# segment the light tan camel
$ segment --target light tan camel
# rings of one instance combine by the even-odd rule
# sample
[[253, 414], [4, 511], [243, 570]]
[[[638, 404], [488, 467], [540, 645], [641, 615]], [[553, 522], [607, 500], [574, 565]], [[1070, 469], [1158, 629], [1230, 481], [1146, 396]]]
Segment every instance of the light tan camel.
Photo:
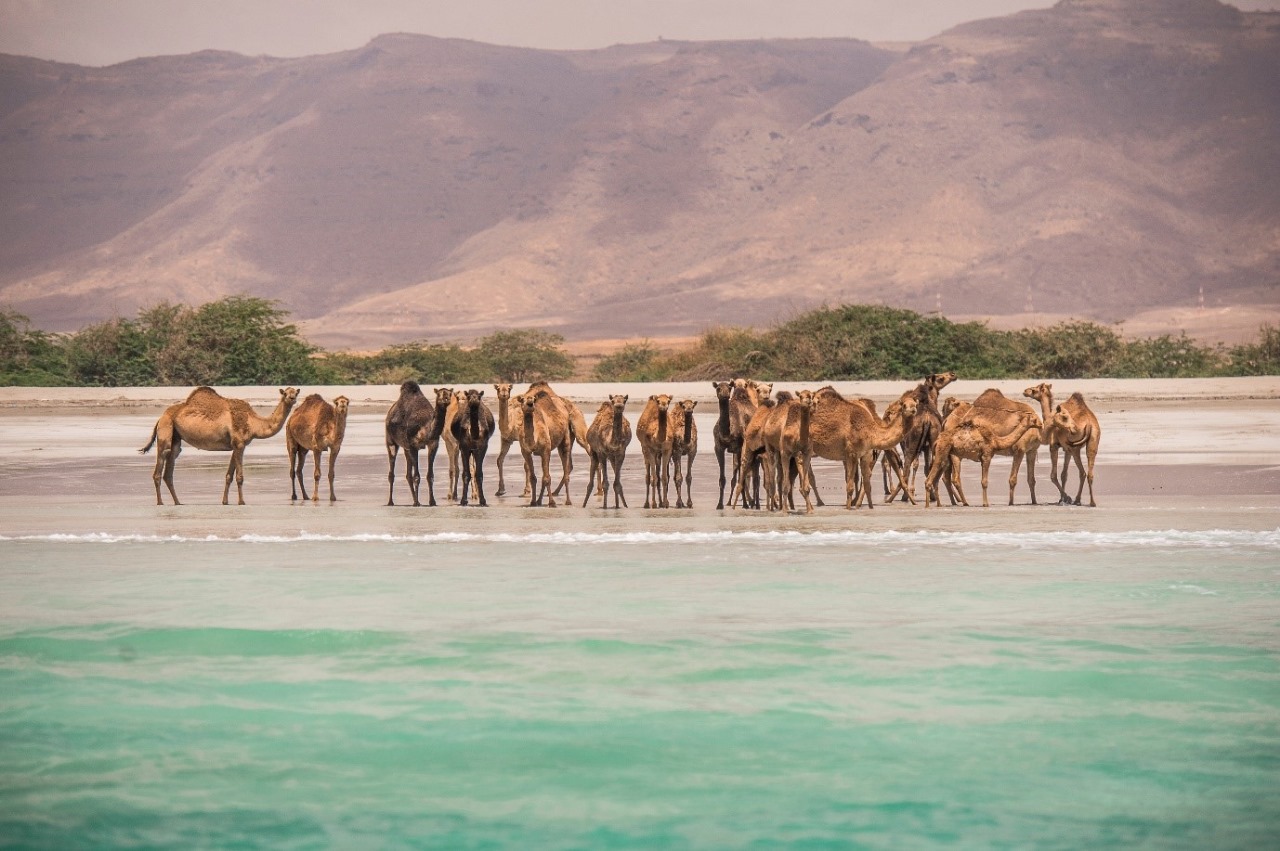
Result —
[[[770, 510], [776, 510], [774, 488], [776, 478], [771, 457], [766, 450], [764, 438], [764, 429], [775, 405], [795, 399], [793, 393], [783, 390], [774, 399], [763, 395], [743, 428], [743, 439], [736, 487], [731, 495], [730, 507], [738, 506], [740, 498], [742, 508], [761, 509], [760, 492], [763, 480], [766, 499], [765, 506]], [[763, 385], [771, 390], [772, 385]]]
[[[678, 403], [671, 413], [673, 433], [671, 459], [677, 496], [676, 508], [693, 508], [692, 491], [692, 470], [697, 451], [698, 433], [693, 411], [698, 403], [694, 400], [685, 399]], [[682, 487], [687, 483], [687, 499], [682, 499]], [[682, 458], [685, 466], [682, 471]]]
[[[531, 384], [525, 395], [532, 394], [544, 394], [551, 399], [565, 419], [571, 439], [568, 458], [569, 470], [572, 471], [572, 444], [577, 443], [585, 452], [589, 452], [586, 440], [587, 425], [583, 414], [576, 404], [555, 392], [553, 388], [545, 381], [538, 381]], [[554, 493], [559, 494], [561, 490], [567, 486], [567, 475], [556, 487]]]
[[983, 493], [983, 507], [989, 507], [988, 488], [990, 463], [995, 454], [1010, 451], [1022, 440], [1027, 430], [1040, 428], [1039, 418], [1032, 412], [1019, 413], [1020, 426], [1006, 435], [998, 436], [980, 422], [968, 417], [962, 419], [956, 427], [944, 430], [936, 443], [934, 450], [934, 460], [928, 472], [926, 483], [926, 508], [932, 500], [940, 506], [937, 490], [937, 482], [942, 477], [949, 490], [952, 486], [951, 479], [951, 467], [961, 458], [979, 462], [981, 466], [981, 481]]
[[328, 479], [331, 503], [336, 501], [334, 486], [334, 468], [344, 439], [350, 399], [340, 394], [331, 405], [318, 394], [310, 394], [294, 409], [286, 425], [285, 433], [290, 462], [291, 500], [297, 500], [297, 490], [301, 491], [303, 501], [308, 499], [303, 479], [306, 456], [310, 451], [314, 458], [314, 485], [311, 499], [318, 503], [322, 453], [329, 450]]
[[[985, 427], [997, 438], [1002, 438], [1015, 429], [1023, 433], [1022, 440], [1005, 450], [999, 450], [996, 455], [1010, 455], [1013, 459], [1009, 479], [1009, 505], [1013, 504], [1018, 475], [1023, 459], [1027, 461], [1027, 478], [1032, 504], [1037, 504], [1036, 489], [1035, 463], [1042, 436], [1039, 417], [1031, 406], [1019, 401], [1007, 398], [997, 388], [989, 388], [970, 404], [949, 399], [943, 408], [949, 408], [944, 418], [943, 429], [954, 428], [964, 419], [970, 419]], [[963, 504], [967, 504], [960, 481], [960, 465], [957, 460], [950, 468], [951, 481]], [[1036, 428], [1024, 430], [1024, 421], [1027, 414], [1035, 418]]]
[[[591, 466], [590, 480], [595, 481], [599, 470], [604, 509], [608, 507], [608, 467], [612, 464], [614, 476], [613, 488], [615, 499], [615, 510], [622, 506], [627, 506], [620, 477], [620, 471], [632, 435], [631, 426], [624, 414], [629, 395], [611, 395], [607, 401], [602, 403], [587, 433]], [[584, 508], [591, 497], [592, 489], [588, 486], [583, 504]]]
[[399, 396], [388, 412], [385, 422], [385, 440], [389, 463], [388, 480], [389, 489], [388, 506], [394, 505], [394, 482], [396, 459], [400, 448], [405, 452], [406, 480], [416, 507], [421, 505], [419, 498], [421, 477], [418, 452], [425, 447], [428, 451], [427, 475], [429, 490], [429, 505], [436, 506], [433, 488], [433, 473], [434, 459], [448, 406], [452, 397], [451, 388], [436, 388], [434, 405], [427, 399], [416, 382], [408, 381], [401, 385]]
[[[851, 440], [853, 408], [857, 407], [864, 413], [877, 418], [876, 406], [872, 400], [864, 398], [847, 399], [829, 385], [815, 391], [816, 401], [811, 420], [812, 452], [810, 456], [809, 478], [814, 490], [815, 501], [821, 507], [824, 503], [817, 491], [817, 487], [811, 464], [812, 457], [841, 462], [844, 468], [846, 492], [846, 508], [852, 508], [854, 492], [858, 489], [861, 475], [857, 455], [852, 453], [849, 448]], [[895, 470], [900, 481], [902, 476], [901, 464], [895, 453], [891, 468]], [[883, 421], [887, 423], [890, 418], [888, 410]], [[895, 401], [894, 405], [901, 406]]]
[[806, 513], [814, 512], [809, 475], [809, 456], [812, 451], [811, 421], [816, 399], [814, 391], [803, 389], [795, 393], [794, 397], [778, 403], [769, 414], [763, 426], [763, 436], [766, 452], [771, 458], [776, 484], [777, 506], [780, 510], [788, 501], [794, 510], [794, 501], [791, 496], [794, 480], [798, 477]]
[[[530, 506], [540, 506], [545, 491], [548, 507], [556, 507], [554, 492], [550, 485], [550, 458], [553, 451], [560, 453], [563, 472], [562, 483], [568, 499], [568, 485], [571, 469], [570, 455], [572, 438], [568, 422], [562, 409], [551, 395], [545, 392], [521, 394], [518, 398], [521, 408], [521, 426], [519, 441], [525, 465], [526, 477], [530, 482], [532, 495]], [[543, 477], [539, 483], [534, 458], [541, 458]]]
[[[503, 471], [503, 463], [508, 452], [513, 444], [518, 444], [523, 415], [519, 402], [511, 397], [512, 383], [499, 383], [493, 385], [497, 394], [498, 406], [498, 429], [500, 437], [500, 449], [497, 459], [498, 487], [495, 496], [503, 496], [506, 492]], [[530, 497], [531, 485], [527, 477], [521, 498]]]
[[669, 464], [673, 449], [674, 429], [671, 424], [669, 409], [673, 397], [666, 394], [656, 394], [650, 396], [637, 422], [636, 432], [645, 461], [646, 494], [644, 508], [668, 508], [669, 474]]
[[901, 444], [904, 435], [910, 432], [923, 406], [915, 396], [911, 394], [906, 394], [889, 407], [883, 419], [875, 415], [873, 411], [861, 406], [850, 407], [850, 421], [849, 440], [846, 451], [857, 460], [859, 472], [858, 489], [853, 498], [852, 505], [847, 501], [846, 508], [864, 503], [869, 509], [874, 508], [871, 474], [876, 452], [887, 452]]
[[[1094, 467], [1101, 434], [1100, 423], [1079, 392], [1075, 393], [1059, 407], [1069, 415], [1067, 420], [1059, 421], [1057, 408], [1053, 406], [1052, 384], [1043, 383], [1024, 390], [1024, 396], [1040, 400], [1044, 417], [1044, 430], [1043, 441], [1050, 447], [1051, 479], [1059, 491], [1061, 504], [1073, 503], [1066, 493], [1067, 473], [1070, 459], [1074, 458], [1081, 480], [1074, 503], [1079, 506], [1086, 478], [1089, 486], [1091, 507], [1096, 507], [1093, 493]], [[1057, 457], [1059, 446], [1065, 450], [1060, 477]], [[1088, 460], [1087, 474], [1080, 456], [1083, 449]]]
[[168, 407], [155, 424], [149, 442], [139, 451], [145, 455], [154, 443], [157, 447], [157, 457], [153, 475], [158, 505], [162, 505], [161, 481], [167, 486], [175, 505], [180, 504], [173, 483], [174, 467], [184, 441], [199, 449], [232, 452], [226, 475], [222, 504], [228, 504], [229, 490], [234, 475], [238, 492], [238, 504], [243, 505], [243, 456], [245, 448], [252, 440], [271, 437], [280, 431], [298, 396], [298, 389], [290, 387], [279, 390], [281, 398], [274, 410], [265, 418], [259, 416], [244, 400], [225, 398], [206, 385], [194, 389], [184, 401]]

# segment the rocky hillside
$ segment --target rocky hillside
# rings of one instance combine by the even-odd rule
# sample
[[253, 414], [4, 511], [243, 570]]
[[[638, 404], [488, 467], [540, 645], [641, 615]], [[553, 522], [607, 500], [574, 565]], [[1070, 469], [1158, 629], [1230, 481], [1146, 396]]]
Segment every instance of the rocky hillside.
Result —
[[1243, 14], [1214, 0], [1064, 0], [1051, 9], [967, 24], [901, 52], [847, 40], [646, 44], [586, 52], [535, 51], [408, 35], [388, 35], [352, 52], [287, 60], [208, 52], [91, 68], [0, 56], [0, 304], [29, 314], [41, 328], [69, 329], [167, 299], [197, 303], [240, 292], [277, 298], [325, 346], [375, 346], [406, 339], [465, 339], [499, 327], [540, 325], [577, 338], [688, 334], [714, 324], [764, 324], [821, 302], [868, 301], [957, 314], [1016, 315], [1026, 310], [1112, 320], [1193, 306], [1202, 286], [1210, 306], [1280, 304], [1280, 14]]

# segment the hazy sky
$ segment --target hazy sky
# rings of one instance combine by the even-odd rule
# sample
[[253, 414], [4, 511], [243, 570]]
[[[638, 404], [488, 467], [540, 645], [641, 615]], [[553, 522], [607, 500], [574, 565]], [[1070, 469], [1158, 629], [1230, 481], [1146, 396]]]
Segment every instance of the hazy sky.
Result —
[[[353, 49], [384, 32], [410, 32], [519, 46], [572, 49], [665, 38], [694, 40], [824, 36], [887, 40], [920, 40], [961, 22], [1052, 5], [1053, 0], [0, 0], [0, 52], [93, 65], [104, 65], [146, 55], [186, 53], [209, 48], [230, 50], [250, 55], [296, 56]], [[1243, 9], [1280, 9], [1280, 0], [1242, 0], [1233, 4]]]

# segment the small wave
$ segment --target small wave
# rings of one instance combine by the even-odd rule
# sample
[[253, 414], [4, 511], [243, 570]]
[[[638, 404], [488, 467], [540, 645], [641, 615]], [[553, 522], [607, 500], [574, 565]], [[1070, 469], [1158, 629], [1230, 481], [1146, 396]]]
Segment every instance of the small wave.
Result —
[[33, 542], [83, 544], [245, 543], [250, 544], [345, 543], [417, 543], [578, 545], [583, 544], [689, 544], [770, 543], [801, 546], [908, 546], [913, 545], [969, 547], [997, 546], [1039, 551], [1048, 548], [1089, 549], [1147, 547], [1221, 549], [1247, 547], [1280, 551], [1280, 529], [1261, 531], [1215, 529], [1196, 531], [1175, 530], [1014, 532], [964, 532], [933, 530], [897, 531], [819, 530], [814, 531], [784, 530], [638, 531], [610, 532], [431, 532], [418, 534], [376, 533], [325, 534], [302, 531], [284, 534], [202, 535], [159, 535], [107, 532], [0, 535], [0, 542]]

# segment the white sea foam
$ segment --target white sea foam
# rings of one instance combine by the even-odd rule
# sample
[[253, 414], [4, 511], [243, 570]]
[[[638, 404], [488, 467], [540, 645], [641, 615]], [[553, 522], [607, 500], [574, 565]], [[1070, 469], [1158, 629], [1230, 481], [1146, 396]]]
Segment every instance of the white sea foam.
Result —
[[1196, 548], [1211, 549], [1243, 547], [1280, 550], [1280, 529], [1259, 531], [1214, 529], [1197, 531], [1173, 530], [1021, 532], [943, 531], [933, 530], [868, 532], [852, 530], [822, 531], [760, 530], [581, 532], [435, 532], [419, 534], [371, 533], [326, 534], [303, 531], [288, 534], [200, 535], [156, 535], [106, 532], [0, 535], [0, 542], [31, 542], [88, 544], [245, 543], [249, 544], [344, 543], [416, 543], [580, 545], [585, 544], [696, 544], [769, 543], [804, 546], [902, 546], [906, 545], [972, 547], [997, 546], [1042, 551], [1046, 548], [1103, 549], [1110, 548]]

